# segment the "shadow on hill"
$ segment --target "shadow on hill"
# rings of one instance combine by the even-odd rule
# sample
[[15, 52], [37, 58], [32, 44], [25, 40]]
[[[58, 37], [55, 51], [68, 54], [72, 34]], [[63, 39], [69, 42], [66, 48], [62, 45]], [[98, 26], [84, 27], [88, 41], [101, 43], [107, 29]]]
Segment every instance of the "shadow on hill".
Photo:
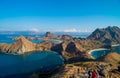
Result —
[[88, 62], [92, 61], [96, 61], [94, 59], [90, 59], [82, 57], [74, 57], [69, 59], [68, 58], [67, 63], [71, 63], [82, 62], [87, 62], [90, 61]]
[[51, 50], [57, 52], [62, 55], [63, 48], [61, 44], [57, 44], [57, 45], [52, 47]]

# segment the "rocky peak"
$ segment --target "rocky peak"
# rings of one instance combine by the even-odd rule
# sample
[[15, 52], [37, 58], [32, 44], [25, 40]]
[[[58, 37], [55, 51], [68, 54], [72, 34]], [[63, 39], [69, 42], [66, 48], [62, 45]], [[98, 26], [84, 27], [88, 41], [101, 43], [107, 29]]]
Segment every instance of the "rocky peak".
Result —
[[92, 39], [100, 41], [106, 43], [115, 44], [116, 43], [120, 43], [120, 28], [116, 26], [108, 26], [107, 28], [97, 29], [89, 36], [88, 35], [88, 39]]
[[17, 41], [14, 43], [26, 44], [26, 45], [30, 44], [34, 44], [32, 42], [27, 39], [23, 36], [19, 36], [21, 37], [18, 37]]
[[43, 37], [51, 38], [55, 38], [56, 37], [53, 33], [49, 32], [46, 32], [45, 36]]
[[62, 34], [61, 39], [65, 40], [69, 40], [72, 39], [72, 36], [68, 35], [63, 35]]
[[[20, 36], [17, 40], [17, 41], [9, 45], [7, 44], [4, 46], [0, 47], [0, 48], [2, 52], [13, 53], [22, 54], [26, 52], [34, 51], [35, 49], [35, 44], [30, 41], [23, 36]], [[4, 48], [1, 47], [6, 47]]]

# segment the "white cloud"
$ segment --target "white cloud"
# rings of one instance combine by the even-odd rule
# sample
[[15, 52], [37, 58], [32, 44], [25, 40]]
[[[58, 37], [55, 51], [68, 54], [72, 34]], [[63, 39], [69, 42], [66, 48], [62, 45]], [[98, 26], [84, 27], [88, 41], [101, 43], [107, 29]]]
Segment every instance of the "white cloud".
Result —
[[64, 32], [79, 32], [81, 31], [74, 28], [72, 29], [66, 29], [62, 31]]
[[74, 29], [66, 29], [61, 31], [66, 32], [92, 32], [86, 29], [82, 30], [81, 30], [73, 28]]
[[39, 29], [35, 28], [31, 28], [31, 29], [28, 30], [34, 32], [39, 32]]

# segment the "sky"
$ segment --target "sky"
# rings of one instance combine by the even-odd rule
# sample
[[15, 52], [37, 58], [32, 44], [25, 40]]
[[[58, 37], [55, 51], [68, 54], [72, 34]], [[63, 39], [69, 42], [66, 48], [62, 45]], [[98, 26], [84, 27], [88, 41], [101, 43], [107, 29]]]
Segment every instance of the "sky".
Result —
[[0, 0], [0, 31], [39, 31], [51, 31], [55, 32], [59, 31], [66, 32], [90, 32], [96, 29], [97, 28], [103, 28], [109, 26], [120, 26], [120, 0]]

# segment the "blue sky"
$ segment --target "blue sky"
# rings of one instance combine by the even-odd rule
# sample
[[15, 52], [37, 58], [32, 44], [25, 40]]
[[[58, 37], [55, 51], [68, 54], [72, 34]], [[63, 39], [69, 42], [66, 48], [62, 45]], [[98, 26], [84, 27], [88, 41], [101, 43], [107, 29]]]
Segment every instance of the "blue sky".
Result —
[[101, 28], [109, 26], [120, 26], [120, 0], [0, 0], [0, 31], [6, 30], [13, 31], [22, 31], [26, 30], [43, 31], [55, 31], [74, 32], [90, 32], [97, 28]]

